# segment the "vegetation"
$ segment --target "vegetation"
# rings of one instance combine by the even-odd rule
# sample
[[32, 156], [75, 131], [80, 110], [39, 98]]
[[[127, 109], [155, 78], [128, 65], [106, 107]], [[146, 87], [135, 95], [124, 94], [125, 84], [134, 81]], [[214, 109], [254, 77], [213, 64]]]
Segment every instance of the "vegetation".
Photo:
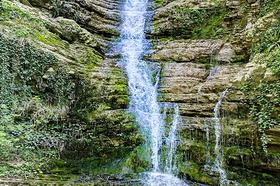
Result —
[[[0, 81], [0, 147], [1, 151], [0, 158], [0, 177], [33, 177], [43, 173], [61, 174], [72, 174], [93, 173], [101, 166], [109, 167], [114, 159], [127, 156], [128, 152], [141, 143], [141, 137], [136, 135], [137, 129], [134, 124], [134, 118], [125, 112], [128, 102], [126, 81], [123, 77], [122, 71], [115, 68], [107, 68], [106, 76], [94, 77], [100, 69], [100, 63], [102, 56], [94, 48], [75, 43], [75, 49], [80, 52], [72, 59], [74, 63], [61, 63], [53, 54], [36, 48], [38, 41], [69, 52], [69, 42], [65, 48], [66, 42], [48, 30], [44, 22], [29, 13], [17, 8], [11, 1], [3, 0], [0, 4]], [[100, 170], [101, 175], [105, 169]]]
[[[195, 39], [199, 39], [220, 38], [225, 36], [228, 32], [230, 26], [226, 26], [225, 22], [226, 22], [225, 18], [228, 12], [227, 8], [222, 5], [217, 5], [212, 7], [206, 8], [190, 8], [182, 6], [173, 8], [168, 11], [168, 13], [162, 13], [161, 17], [159, 21], [157, 20], [153, 22], [153, 25], [158, 32], [158, 36], [166, 38], [168, 36], [178, 39], [179, 38], [190, 39], [188, 38]], [[162, 25], [162, 17], [168, 17], [168, 25], [164, 24], [165, 26], [162, 31], [160, 30]]]
[[249, 96], [253, 96], [251, 101], [252, 103], [251, 114], [256, 121], [259, 125], [261, 129], [267, 129], [280, 124], [280, 117], [279, 113], [280, 99], [279, 100], [280, 92], [280, 86], [279, 82], [280, 74], [280, 54], [279, 50], [280, 46], [280, 21], [278, 21], [273, 27], [266, 32], [262, 38], [261, 36], [259, 43], [253, 50], [255, 54], [265, 54], [266, 57], [262, 59], [261, 63], [263, 63], [267, 65], [273, 73], [275, 77], [269, 80], [261, 80], [258, 82], [253, 81], [249, 79], [244, 86], [243, 89], [246, 94], [252, 94]]
[[258, 44], [253, 49], [253, 53], [256, 54], [258, 53], [269, 54], [267, 58], [265, 59], [264, 59], [263, 63], [267, 64], [267, 66], [271, 68], [271, 70], [276, 76], [280, 77], [280, 54], [279, 50], [280, 46], [280, 21], [277, 21], [259, 40]]
[[[36, 49], [27, 43], [22, 42], [17, 39], [9, 39], [1, 35], [0, 38], [0, 46], [1, 72], [0, 76], [1, 84], [0, 104], [1, 108], [0, 112], [1, 146], [2, 152], [0, 156], [3, 172], [1, 174], [26, 175], [37, 173], [42, 173], [44, 165], [52, 158], [57, 157], [57, 152], [63, 150], [64, 141], [67, 136], [61, 135], [60, 131], [62, 126], [54, 124], [66, 120], [68, 109], [71, 104], [71, 100], [74, 98], [73, 89], [75, 85], [70, 75], [59, 68], [56, 58], [50, 54]], [[54, 125], [53, 127], [47, 128], [47, 125]], [[16, 166], [20, 166], [19, 170]]]
[[261, 0], [260, 2], [260, 6], [264, 8], [261, 9], [261, 14], [263, 15], [269, 12], [275, 11], [279, 12], [280, 11], [279, 6], [280, 4], [280, 0]]
[[176, 36], [180, 35], [180, 37], [187, 38], [211, 38], [220, 37], [219, 31], [221, 31], [222, 27], [218, 25], [223, 21], [225, 14], [226, 11], [222, 8], [218, 7], [214, 7], [209, 9], [188, 9], [184, 7], [179, 7], [177, 8], [172, 10], [171, 15], [170, 13], [169, 18], [174, 25], [174, 29], [172, 31], [171, 35], [176, 37]]
[[259, 130], [261, 134], [261, 139], [263, 143], [263, 147], [266, 152], [268, 140], [265, 134], [265, 130], [272, 128], [280, 124], [280, 117], [279, 113], [280, 109], [280, 85], [279, 81], [280, 77], [280, 54], [279, 50], [280, 46], [280, 21], [277, 21], [259, 40], [257, 45], [253, 49], [253, 55], [260, 55], [260, 63], [265, 64], [273, 74], [270, 78], [264, 77], [265, 71], [261, 70], [262, 72], [258, 74], [258, 78], [253, 77], [245, 82], [242, 89], [245, 94], [247, 98], [247, 101], [250, 106], [250, 115], [259, 127]]
[[6, 28], [8, 27], [10, 29], [3, 29], [0, 31], [7, 35], [14, 35], [20, 38], [33, 38], [37, 39], [33, 41], [39, 41], [47, 44], [53, 46], [63, 46], [62, 40], [55, 34], [48, 31], [48, 30], [44, 21], [29, 13], [17, 7], [16, 7], [10, 2], [6, 0], [3, 0], [0, 4], [0, 20], [2, 25]]
[[[41, 31], [44, 26], [44, 22], [29, 13], [24, 11], [19, 8], [13, 6], [10, 1], [4, 0], [0, 3], [0, 13], [2, 24], [6, 25], [11, 26], [12, 32], [16, 35], [20, 37], [25, 37], [28, 35], [32, 34], [34, 30]], [[9, 21], [13, 19], [13, 22]]]
[[[99, 175], [104, 173], [113, 174], [123, 172], [125, 167], [126, 173], [134, 172], [138, 173], [147, 169], [149, 160], [145, 155], [147, 149], [144, 145], [140, 146], [142, 139], [137, 133], [137, 128], [134, 123], [134, 118], [125, 112], [128, 104], [127, 83], [123, 77], [122, 71], [113, 66], [106, 69], [106, 77], [96, 75], [100, 70], [102, 58], [94, 48], [87, 46], [82, 48], [81, 56], [75, 56], [72, 64], [68, 63], [66, 69], [53, 54], [38, 49], [30, 44], [29, 40], [42, 42], [55, 47], [65, 47], [65, 42], [57, 35], [47, 30], [45, 22], [33, 15], [14, 6], [12, 1], [2, 0], [0, 4], [0, 130], [0, 177], [19, 177], [30, 178], [44, 173], [60, 175], [83, 174], [90, 174]], [[259, 44], [253, 49], [254, 54], [263, 54], [262, 62], [270, 68], [274, 75], [268, 79], [264, 79], [265, 67], [257, 73], [258, 78], [253, 77], [244, 84], [243, 89], [247, 96], [247, 102], [250, 106], [250, 115], [263, 134], [265, 130], [279, 125], [280, 86], [279, 81], [280, 74], [279, 33], [280, 27], [278, 22], [260, 38]], [[216, 38], [223, 37], [227, 29], [223, 24], [228, 10], [224, 7], [215, 7], [208, 9], [188, 9], [181, 6], [171, 11], [169, 17], [174, 26], [170, 33], [165, 33], [174, 37], [191, 38]], [[199, 141], [189, 150], [186, 144], [179, 146], [179, 159], [185, 162], [178, 166], [180, 176], [188, 179], [199, 180], [211, 184], [218, 181], [213, 179], [209, 172], [204, 172], [203, 166], [205, 162], [206, 150], [203, 143]], [[51, 10], [54, 17], [63, 16], [81, 23], [87, 20], [81, 20], [77, 12], [71, 12], [63, 7], [61, 1], [53, 0], [54, 6]], [[266, 0], [262, 2], [264, 6], [262, 12], [279, 11], [279, 0]], [[231, 148], [225, 153], [226, 157], [236, 153], [236, 159], [243, 158], [244, 152], [239, 153], [237, 148]], [[161, 6], [172, 1], [168, 0], [156, 0], [157, 4]], [[189, 156], [198, 159], [196, 163], [187, 160]], [[247, 18], [240, 20], [243, 28], [246, 24]], [[235, 60], [239, 61], [245, 58], [241, 53]], [[201, 141], [205, 140], [204, 133], [199, 137]], [[265, 135], [262, 135], [265, 149], [266, 142]], [[271, 178], [264, 173], [264, 177]], [[65, 49], [65, 53], [71, 51]]]
[[[0, 113], [0, 147], [2, 152], [0, 156], [1, 168], [1, 176], [14, 177], [28, 177], [43, 173], [68, 174], [94, 173], [101, 166], [108, 164], [116, 158], [123, 157], [141, 142], [141, 137], [134, 133], [138, 130], [134, 125], [132, 117], [119, 108], [127, 107], [126, 90], [122, 84], [118, 84], [108, 94], [106, 89], [100, 90], [83, 79], [78, 79], [73, 75], [65, 72], [65, 68], [60, 66], [57, 60], [52, 54], [36, 49], [26, 42], [22, 43], [18, 38], [11, 39], [1, 36], [0, 41], [1, 76]], [[121, 110], [108, 111], [115, 108]], [[118, 79], [119, 83], [125, 83]], [[102, 106], [101, 102], [107, 103]], [[115, 94], [119, 96], [111, 96]]]

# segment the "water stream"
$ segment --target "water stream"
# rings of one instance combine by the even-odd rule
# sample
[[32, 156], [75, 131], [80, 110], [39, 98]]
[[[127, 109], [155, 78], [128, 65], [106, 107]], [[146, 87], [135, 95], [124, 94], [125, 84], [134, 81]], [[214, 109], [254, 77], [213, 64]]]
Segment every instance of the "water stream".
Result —
[[[138, 124], [147, 144], [148, 148], [146, 149], [149, 154], [151, 160], [150, 170], [142, 174], [142, 181], [144, 185], [151, 186], [162, 185], [175, 186], [182, 186], [187, 185], [182, 181], [174, 176], [174, 172], [176, 169], [176, 157], [175, 155], [177, 139], [176, 135], [178, 126], [181, 122], [179, 113], [179, 109], [177, 105], [172, 105], [173, 111], [173, 115], [172, 120], [166, 129], [167, 124], [165, 121], [166, 113], [161, 113], [162, 107], [157, 101], [158, 96], [157, 92], [160, 70], [158, 64], [149, 62], [142, 60], [142, 56], [147, 48], [148, 44], [144, 34], [147, 12], [148, 0], [126, 0], [122, 12], [122, 16], [123, 22], [121, 32], [121, 46], [122, 58], [128, 78], [128, 83], [130, 95], [130, 106], [129, 110], [135, 115]], [[165, 106], [171, 104], [164, 104]]]
[[211, 158], [210, 147], [210, 126], [206, 124], [206, 121], [204, 120], [205, 125], [204, 125], [206, 132], [206, 151], [207, 149], [206, 158], [206, 162], [204, 166], [205, 169], [209, 169], [210, 171], [211, 167], [211, 161], [210, 156]]
[[214, 152], [216, 157], [215, 158], [215, 164], [214, 171], [218, 172], [219, 174], [220, 181], [220, 185], [225, 185], [227, 181], [227, 176], [223, 166], [223, 154], [221, 146], [221, 139], [222, 127], [219, 120], [220, 112], [219, 110], [222, 103], [222, 100], [225, 96], [228, 90], [226, 88], [220, 95], [214, 109], [214, 119], [213, 117], [215, 132], [215, 148]]

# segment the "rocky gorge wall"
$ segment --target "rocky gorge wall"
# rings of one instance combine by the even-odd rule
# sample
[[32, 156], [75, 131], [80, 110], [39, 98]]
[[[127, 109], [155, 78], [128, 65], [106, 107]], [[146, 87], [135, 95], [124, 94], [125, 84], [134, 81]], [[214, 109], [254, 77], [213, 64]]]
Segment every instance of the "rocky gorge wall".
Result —
[[0, 102], [1, 106], [0, 118], [1, 128], [0, 136], [1, 142], [0, 169], [1, 183], [14, 182], [14, 178], [37, 179], [39, 175], [55, 174], [47, 181], [68, 180], [77, 179], [75, 175], [81, 174], [104, 173], [108, 163], [124, 157], [143, 141], [138, 133], [133, 117], [126, 112], [128, 104], [128, 97], [127, 80], [121, 68], [117, 66], [114, 57], [108, 57], [107, 52], [113, 39], [119, 35], [116, 28], [119, 24], [118, 10], [121, 2], [115, 1], [76, 0], [70, 1], [45, 0], [39, 1], [29, 0], [15, 1], [2, 0], [0, 4], [0, 32], [1, 86]]
[[[220, 111], [220, 124], [223, 128], [219, 144], [222, 145], [223, 167], [226, 171], [228, 180], [236, 180], [243, 185], [279, 185], [279, 145], [277, 141], [279, 134], [279, 103], [278, 99], [279, 93], [279, 77], [273, 65], [279, 64], [279, 45], [275, 46], [271, 42], [279, 42], [279, 31], [270, 31], [279, 27], [279, 1], [249, 1], [244, 0], [234, 1], [220, 0], [199, 1], [195, 0], [187, 1], [182, 0], [164, 1], [158, 0], [156, 4], [155, 10], [148, 35], [153, 41], [154, 47], [145, 58], [158, 62], [162, 65], [161, 81], [159, 90], [160, 96], [159, 100], [165, 102], [174, 102], [178, 104], [185, 123], [179, 132], [181, 136], [178, 152], [181, 159], [179, 166], [179, 175], [184, 178], [212, 185], [217, 185], [219, 176], [205, 167], [210, 166], [215, 167], [215, 142], [216, 138], [214, 116], [214, 109], [222, 92], [227, 89], [226, 95], [222, 100]], [[268, 36], [274, 32], [274, 40]], [[262, 87], [266, 85], [266, 92]]]
[[[126, 173], [143, 172], [147, 166], [144, 158], [138, 158], [143, 150], [140, 145], [142, 141], [133, 117], [126, 112], [129, 101], [126, 76], [122, 68], [117, 65], [119, 54], [107, 52], [115, 46], [110, 45], [119, 37], [118, 25], [120, 26], [119, 10], [122, 2], [114, 0], [69, 0], [65, 1], [49, 0], [3, 0], [0, 7], [1, 65], [1, 114], [0, 146], [3, 152], [0, 156], [0, 176], [5, 179], [14, 178], [36, 178], [40, 175], [54, 174], [50, 178], [71, 181], [79, 179], [75, 175], [92, 175], [102, 177], [118, 179], [114, 174], [122, 170]], [[279, 181], [279, 89], [279, 1], [243, 0], [236, 1], [218, 0], [156, 0], [153, 6], [154, 14], [147, 30], [147, 37], [154, 46], [143, 58], [157, 62], [162, 66], [159, 101], [178, 103], [184, 123], [179, 130], [180, 138], [177, 152], [179, 161], [178, 174], [181, 178], [211, 185], [219, 185], [219, 176], [216, 172], [204, 168], [208, 161], [212, 167], [215, 160], [215, 145], [214, 108], [222, 91], [228, 90], [220, 108], [220, 123], [223, 129], [221, 139], [224, 168], [228, 175], [228, 180], [235, 180], [244, 185], [277, 185]]]

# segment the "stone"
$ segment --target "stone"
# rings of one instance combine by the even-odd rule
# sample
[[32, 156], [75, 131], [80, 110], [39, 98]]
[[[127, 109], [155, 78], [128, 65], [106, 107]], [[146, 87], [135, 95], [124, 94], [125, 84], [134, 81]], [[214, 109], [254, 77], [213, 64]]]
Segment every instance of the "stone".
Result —
[[68, 19], [61, 17], [55, 18], [53, 22], [49, 22], [49, 24], [48, 26], [51, 31], [58, 34], [61, 37], [66, 39], [67, 41], [72, 42], [73, 42], [78, 39], [79, 34], [82, 30], [82, 29], [74, 20]]
[[280, 137], [280, 126], [276, 126], [276, 127], [269, 129], [265, 131], [265, 134], [268, 139], [268, 143], [269, 145], [278, 146], [278, 150], [280, 150], [280, 143], [279, 145]]
[[155, 61], [168, 61], [185, 62], [198, 61], [201, 59], [208, 59], [213, 55], [219, 51], [219, 50], [222, 46], [224, 41], [222, 40], [172, 40], [174, 41], [161, 42], [160, 41], [155, 49], [155, 52], [150, 55], [150, 58]]
[[29, 2], [28, 0], [20, 0], [21, 3], [28, 6], [32, 6]]
[[219, 51], [215, 59], [220, 62], [226, 62], [228, 63], [232, 61], [234, 56], [235, 56], [235, 53], [231, 44], [229, 43], [225, 43]]
[[248, 0], [246, 1], [250, 4], [257, 2], [257, 0]]
[[240, 2], [238, 1], [226, 1], [226, 6], [231, 9], [235, 9], [239, 8]]
[[[220, 144], [224, 159], [224, 165], [230, 176], [243, 181], [253, 178], [254, 183], [261, 185], [275, 185], [269, 174], [273, 175], [273, 179], [279, 181], [279, 126], [266, 130], [265, 134], [268, 139], [268, 155], [264, 155], [261, 142], [258, 138], [257, 124], [249, 116], [249, 101], [241, 90], [243, 82], [251, 78], [256, 85], [263, 81], [279, 82], [264, 62], [269, 55], [266, 51], [255, 55], [251, 53], [251, 47], [259, 42], [259, 38], [280, 18], [277, 11], [259, 13], [260, 1], [254, 0], [187, 0], [164, 0], [158, 1], [152, 20], [151, 27], [146, 30], [154, 45], [153, 51], [145, 57], [159, 63], [162, 68], [159, 86], [159, 101], [177, 103], [182, 117], [182, 124], [179, 128], [180, 137], [178, 139], [180, 158], [180, 177], [187, 179], [191, 177], [194, 181], [218, 185], [219, 174], [204, 171], [205, 157], [208, 149], [210, 155], [210, 159], [214, 160], [215, 132], [214, 109], [217, 103], [221, 92], [228, 90], [219, 109], [219, 123], [222, 128]], [[48, 26], [48, 34], [58, 35], [58, 46], [31, 38], [28, 38], [34, 46], [55, 55], [68, 74], [75, 79], [77, 88], [75, 95], [78, 100], [71, 107], [61, 108], [63, 119], [68, 117], [69, 109], [73, 109], [71, 115], [75, 120], [75, 124], [81, 128], [81, 135], [90, 135], [94, 140], [84, 143], [82, 139], [73, 139], [75, 143], [67, 144], [63, 155], [67, 157], [92, 157], [95, 162], [97, 157], [107, 161], [123, 151], [127, 155], [141, 142], [134, 119], [127, 114], [128, 100], [127, 80], [122, 68], [117, 67], [115, 60], [106, 57], [104, 53], [109, 48], [109, 44], [119, 33], [117, 28], [121, 26], [118, 8], [122, 1], [108, 0], [64, 0], [60, 1], [44, 0], [20, 0], [24, 5], [16, 1], [10, 1], [21, 9], [44, 21]], [[203, 28], [205, 34], [192, 39], [192, 35], [184, 32], [193, 32], [193, 26], [186, 27], [186, 21], [193, 21], [177, 12], [176, 9], [206, 11], [217, 8], [224, 11], [212, 20], [219, 21], [219, 32], [215, 32], [209, 39], [207, 34], [211, 32], [213, 28], [212, 21]], [[57, 67], [50, 67], [42, 78], [47, 81], [51, 73], [57, 72]], [[209, 20], [203, 16], [203, 20], [197, 20], [196, 24], [202, 26]], [[193, 163], [194, 171], [188, 172], [188, 161]], [[10, 20], [8, 32], [17, 24]], [[269, 179], [263, 180], [267, 174]], [[6, 29], [7, 25], [1, 24]], [[182, 32], [176, 31], [183, 28]], [[206, 138], [209, 131], [209, 139]]]
[[58, 17], [53, 20], [54, 21], [49, 21], [48, 24], [48, 28], [53, 32], [57, 34], [61, 37], [65, 39], [71, 43], [75, 42], [77, 40], [91, 47], [97, 47], [98, 44], [94, 36], [90, 32], [83, 28], [73, 20], [64, 18], [62, 17]]

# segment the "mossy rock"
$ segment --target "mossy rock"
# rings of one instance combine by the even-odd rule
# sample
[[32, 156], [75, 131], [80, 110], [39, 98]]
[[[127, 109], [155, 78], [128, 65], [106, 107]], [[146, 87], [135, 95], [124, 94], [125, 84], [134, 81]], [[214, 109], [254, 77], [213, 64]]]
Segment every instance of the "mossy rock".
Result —
[[180, 165], [179, 164], [178, 171], [178, 175], [184, 179], [189, 180], [196, 181], [198, 182], [207, 184], [212, 185], [218, 184], [218, 178], [207, 173], [209, 171], [205, 171], [203, 170], [204, 168], [196, 164], [191, 162], [187, 162]]

